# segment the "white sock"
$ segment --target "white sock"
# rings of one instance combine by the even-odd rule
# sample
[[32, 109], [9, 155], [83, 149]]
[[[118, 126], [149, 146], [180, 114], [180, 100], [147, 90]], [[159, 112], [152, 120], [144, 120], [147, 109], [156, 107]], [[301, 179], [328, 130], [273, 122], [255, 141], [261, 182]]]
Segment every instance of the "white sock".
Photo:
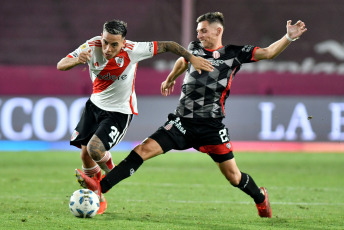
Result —
[[96, 178], [100, 180], [101, 178], [101, 167], [100, 169], [99, 165], [95, 165], [94, 167], [90, 168], [85, 168], [82, 166], [83, 171], [87, 176], [91, 177], [96, 176]]
[[108, 151], [106, 151], [104, 157], [100, 160], [95, 162], [100, 166], [101, 169], [105, 171], [105, 173], [107, 173], [111, 171], [115, 166], [115, 165], [112, 160], [112, 156], [110, 152]]

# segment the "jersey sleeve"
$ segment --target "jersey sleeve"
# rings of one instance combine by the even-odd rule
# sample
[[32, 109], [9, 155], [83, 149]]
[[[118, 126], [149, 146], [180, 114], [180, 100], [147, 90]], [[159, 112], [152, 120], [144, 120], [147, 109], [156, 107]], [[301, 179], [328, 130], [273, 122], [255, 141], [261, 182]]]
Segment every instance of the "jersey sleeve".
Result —
[[[153, 42], [133, 42], [127, 43], [125, 47], [130, 55], [132, 57], [130, 57], [132, 61], [137, 62], [150, 58], [157, 54], [157, 42], [155, 41]], [[129, 52], [129, 50], [132, 50], [132, 52]]]
[[67, 57], [74, 58], [78, 57], [82, 51], [87, 50], [88, 50], [89, 46], [87, 41], [86, 43], [85, 43], [81, 45], [75, 50], [67, 55]]
[[77, 49], [67, 55], [67, 57], [74, 58], [79, 56], [81, 52], [86, 50], [86, 51], [90, 49], [93, 50], [93, 48], [97, 46], [100, 47], [101, 47], [101, 42], [98, 37], [94, 37], [94, 38], [88, 40], [77, 48]]
[[254, 52], [260, 47], [258, 47], [251, 45], [246, 45], [244, 46], [238, 46], [236, 47], [237, 51], [237, 58], [241, 64], [244, 63], [248, 63], [258, 61], [253, 58], [254, 56]]

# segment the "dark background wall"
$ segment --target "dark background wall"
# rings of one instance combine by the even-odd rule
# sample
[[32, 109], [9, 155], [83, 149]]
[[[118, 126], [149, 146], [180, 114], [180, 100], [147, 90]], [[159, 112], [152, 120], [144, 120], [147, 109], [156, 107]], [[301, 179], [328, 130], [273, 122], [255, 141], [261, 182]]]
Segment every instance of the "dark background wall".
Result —
[[[182, 27], [186, 24], [182, 16], [183, 0], [174, 1], [160, 0], [93, 1], [41, 0], [29, 1], [18, 0], [14, 1], [4, 1], [0, 6], [0, 95], [89, 95], [92, 91], [87, 69], [83, 65], [67, 72], [56, 71], [56, 63], [86, 40], [101, 33], [103, 23], [114, 18], [128, 22], [128, 32], [127, 39], [135, 41], [170, 40], [182, 43]], [[272, 61], [264, 61], [244, 66], [237, 76], [230, 93], [240, 95], [344, 95], [344, 79], [344, 27], [340, 26], [344, 18], [344, 1], [330, 0], [281, 0], [277, 1], [269, 0], [252, 1], [246, 0], [237, 1], [231, 0], [184, 0], [193, 2], [191, 37], [195, 39], [196, 17], [210, 11], [220, 11], [224, 13], [226, 26], [223, 40], [223, 44], [250, 44], [265, 47], [283, 36], [286, 32], [285, 26], [288, 18], [296, 22], [299, 18], [306, 22], [308, 30], [301, 39], [295, 42], [283, 53]], [[137, 73], [136, 88], [138, 95], [159, 95], [159, 86], [169, 72], [176, 58], [174, 54], [162, 54], [154, 58], [141, 62]], [[179, 93], [178, 85], [175, 94]]]

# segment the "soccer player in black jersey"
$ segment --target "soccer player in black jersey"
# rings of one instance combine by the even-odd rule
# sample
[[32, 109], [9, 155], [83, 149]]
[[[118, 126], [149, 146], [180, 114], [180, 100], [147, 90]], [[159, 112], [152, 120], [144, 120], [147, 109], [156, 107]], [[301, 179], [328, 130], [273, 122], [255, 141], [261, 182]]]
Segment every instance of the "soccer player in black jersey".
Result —
[[224, 27], [224, 18], [222, 13], [217, 12], [202, 14], [197, 20], [197, 37], [199, 41], [190, 43], [189, 50], [193, 55], [202, 57], [210, 61], [215, 69], [211, 72], [197, 72], [183, 57], [177, 60], [172, 71], [161, 85], [161, 95], [168, 96], [173, 90], [176, 78], [187, 70], [182, 87], [179, 103], [175, 112], [168, 115], [168, 121], [153, 134], [133, 149], [129, 155], [117, 166], [106, 175], [101, 181], [84, 175], [80, 170], [75, 170], [79, 182], [87, 184], [88, 188], [100, 194], [106, 192], [120, 181], [132, 175], [141, 165], [144, 161], [173, 149], [184, 150], [192, 147], [197, 150], [208, 154], [218, 166], [220, 170], [230, 183], [252, 197], [257, 207], [259, 216], [271, 218], [272, 214], [267, 191], [264, 187], [258, 187], [250, 175], [240, 171], [236, 163], [233, 153], [233, 148], [229, 138], [228, 131], [222, 121], [225, 115], [224, 105], [229, 94], [232, 81], [242, 64], [267, 59], [273, 59], [283, 51], [291, 42], [296, 40], [307, 30], [304, 22], [299, 21], [292, 25], [291, 20], [287, 21], [287, 33], [279, 40], [264, 49], [250, 45], [239, 46], [231, 45], [222, 46], [222, 38]]

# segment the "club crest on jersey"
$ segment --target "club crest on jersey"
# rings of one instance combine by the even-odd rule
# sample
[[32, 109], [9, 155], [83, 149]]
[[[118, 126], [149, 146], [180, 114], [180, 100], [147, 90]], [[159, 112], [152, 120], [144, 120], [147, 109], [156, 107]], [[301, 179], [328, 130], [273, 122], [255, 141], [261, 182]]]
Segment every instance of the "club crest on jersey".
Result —
[[71, 137], [71, 141], [74, 141], [77, 137], [79, 134], [79, 132], [75, 130], [74, 130]]
[[124, 63], [124, 57], [122, 56], [118, 56], [120, 57], [115, 57], [115, 60], [118, 67], [123, 67]]
[[212, 55], [214, 59], [218, 59], [220, 57], [220, 53], [218, 51], [214, 51], [212, 54]]

